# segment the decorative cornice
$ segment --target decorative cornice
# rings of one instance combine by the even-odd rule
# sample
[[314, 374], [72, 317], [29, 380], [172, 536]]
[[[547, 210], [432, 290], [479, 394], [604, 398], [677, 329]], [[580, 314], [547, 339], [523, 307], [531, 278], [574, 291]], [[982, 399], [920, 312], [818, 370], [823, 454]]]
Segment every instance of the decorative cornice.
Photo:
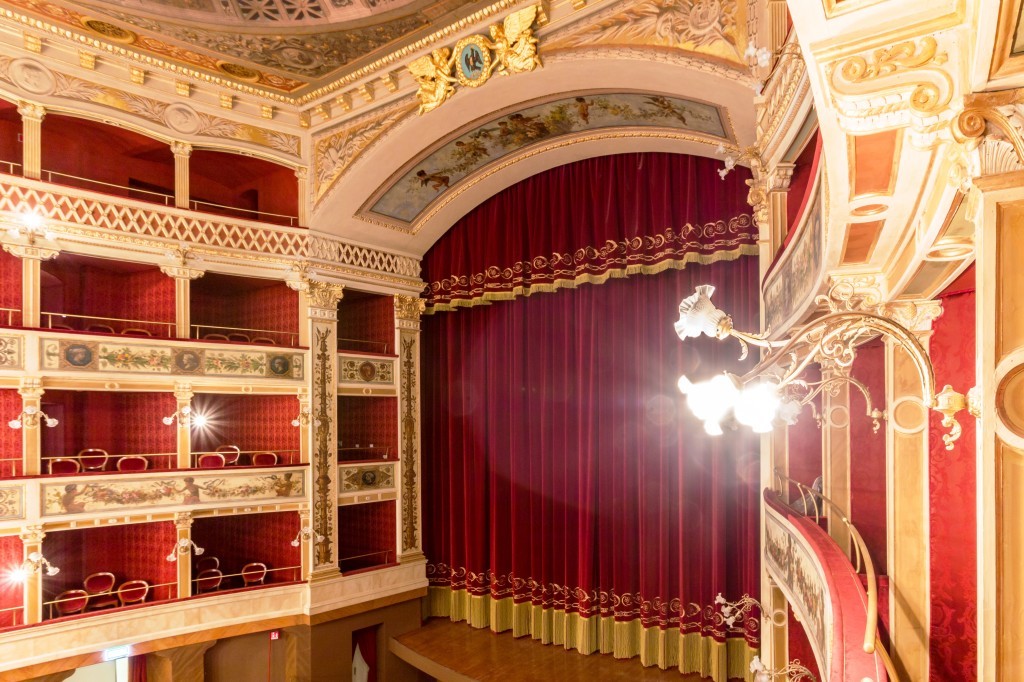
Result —
[[412, 296], [397, 294], [394, 297], [394, 308], [396, 320], [414, 322], [419, 322], [420, 318], [426, 307], [426, 301], [418, 296]]
[[310, 307], [325, 310], [336, 312], [337, 303], [343, 298], [344, 285], [336, 283], [313, 280], [307, 280], [307, 286], [305, 290], [308, 302]]

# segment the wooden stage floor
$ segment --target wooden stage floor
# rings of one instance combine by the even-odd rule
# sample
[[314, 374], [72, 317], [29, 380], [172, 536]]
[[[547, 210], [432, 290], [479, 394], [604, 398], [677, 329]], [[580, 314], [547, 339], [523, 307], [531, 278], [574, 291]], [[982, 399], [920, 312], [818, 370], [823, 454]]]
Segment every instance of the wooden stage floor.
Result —
[[594, 654], [585, 656], [559, 646], [545, 645], [528, 637], [514, 638], [510, 632], [495, 634], [486, 629], [475, 629], [462, 622], [454, 623], [444, 618], [433, 618], [420, 628], [390, 640], [389, 647], [394, 654], [417, 669], [443, 682], [534, 682], [553, 679], [558, 682], [584, 682], [672, 680], [676, 682], [695, 682], [705, 679], [696, 674], [682, 675], [676, 669], [662, 671], [656, 667], [644, 668], [637, 659], [620, 660], [608, 655]]

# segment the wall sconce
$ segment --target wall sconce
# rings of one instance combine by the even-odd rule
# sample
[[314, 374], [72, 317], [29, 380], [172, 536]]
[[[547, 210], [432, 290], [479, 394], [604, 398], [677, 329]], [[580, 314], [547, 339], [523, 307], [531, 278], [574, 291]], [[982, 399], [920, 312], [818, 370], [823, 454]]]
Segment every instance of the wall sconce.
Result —
[[33, 552], [30, 553], [20, 566], [16, 571], [16, 578], [22, 582], [31, 574], [37, 573], [45, 569], [46, 575], [51, 576], [58, 574], [61, 570], [52, 564], [39, 552]]
[[37, 407], [33, 406], [25, 406], [23, 410], [16, 418], [9, 421], [8, 426], [13, 429], [30, 428], [37, 428], [41, 417], [48, 428], [54, 428], [59, 424], [59, 420], [51, 417]]
[[163, 417], [162, 421], [164, 425], [172, 425], [176, 420], [183, 426], [191, 426], [197, 428], [202, 428], [208, 423], [208, 419], [204, 415], [198, 414], [192, 416], [191, 407], [186, 405], [182, 407], [171, 415]]
[[784, 668], [776, 670], [767, 668], [756, 654], [750, 664], [750, 671], [753, 675], [754, 682], [771, 682], [776, 679], [786, 680], [790, 682], [797, 682], [801, 680], [808, 680], [816, 682], [816, 678], [810, 670], [801, 664], [799, 660], [790, 661]]
[[[703, 284], [679, 305], [680, 318], [674, 325], [678, 336], [683, 340], [703, 334], [719, 339], [736, 338], [742, 346], [740, 359], [747, 357], [748, 343], [768, 350], [762, 360], [742, 377], [726, 373], [696, 384], [684, 376], [680, 377], [679, 388], [687, 397], [688, 407], [704, 423], [705, 431], [713, 436], [722, 434], [721, 422], [731, 414], [739, 422], [759, 433], [770, 432], [776, 422], [793, 423], [801, 408], [822, 391], [844, 384], [853, 385], [865, 395], [868, 416], [875, 420], [875, 430], [883, 413], [873, 408], [867, 388], [849, 375], [858, 343], [880, 334], [899, 345], [913, 362], [920, 376], [924, 404], [944, 414], [943, 424], [952, 431], [942, 437], [949, 451], [962, 431], [953, 416], [969, 402], [949, 389], [936, 396], [933, 369], [927, 354], [914, 334], [894, 320], [879, 314], [854, 309], [852, 299], [837, 294], [835, 290], [816, 300], [828, 308], [828, 313], [795, 330], [789, 340], [769, 341], [763, 336], [734, 329], [731, 317], [714, 306], [710, 298], [716, 288]], [[800, 378], [807, 366], [816, 362], [829, 371], [826, 379], [812, 383]]]
[[315, 536], [316, 544], [321, 542], [326, 538], [318, 533], [314, 533], [313, 529], [307, 526], [300, 529], [294, 539], [290, 542], [291, 546], [296, 547], [300, 546], [302, 540], [308, 541]]
[[296, 427], [302, 426], [304, 427], [308, 426], [310, 421], [310, 407], [305, 405], [300, 408], [298, 416], [295, 419], [291, 420], [291, 426]]
[[54, 240], [56, 236], [51, 232], [46, 229], [46, 221], [44, 217], [37, 213], [29, 212], [25, 212], [20, 215], [21, 224], [11, 226], [6, 230], [10, 238], [17, 239], [23, 236], [27, 239], [28, 246], [34, 245], [37, 239], [41, 238], [48, 241]]
[[172, 562], [177, 561], [178, 555], [185, 555], [189, 553], [190, 547], [193, 555], [198, 556], [202, 555], [205, 550], [197, 545], [195, 542], [187, 538], [179, 538], [171, 552], [165, 557], [168, 562]]
[[791, 42], [782, 46], [779, 50], [773, 51], [765, 47], [758, 47], [753, 43], [749, 43], [744, 53], [744, 57], [752, 74], [756, 79], [753, 88], [757, 96], [761, 95], [765, 84], [772, 74], [770, 71], [764, 78], [760, 78], [758, 74], [773, 66], [771, 62], [775, 59], [775, 69], [788, 59], [794, 58], [802, 60], [803, 56], [797, 43]]
[[763, 166], [762, 158], [756, 146], [751, 146], [742, 150], [737, 154], [727, 150], [724, 145], [720, 143], [716, 148], [715, 152], [720, 155], [724, 155], [723, 162], [725, 166], [717, 171], [723, 181], [731, 171], [740, 163], [744, 161], [751, 161], [752, 165]]

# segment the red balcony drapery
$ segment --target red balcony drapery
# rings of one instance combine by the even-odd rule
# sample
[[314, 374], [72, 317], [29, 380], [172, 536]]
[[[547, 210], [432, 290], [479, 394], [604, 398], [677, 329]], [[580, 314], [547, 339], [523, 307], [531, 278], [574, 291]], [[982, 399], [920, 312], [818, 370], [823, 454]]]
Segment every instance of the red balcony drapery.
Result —
[[[703, 338], [680, 343], [672, 328], [679, 302], [699, 284], [716, 284], [715, 302], [733, 315], [738, 328], [757, 328], [757, 262], [750, 257], [614, 281], [558, 293], [425, 317], [423, 334], [424, 530], [432, 613], [578, 650], [641, 658], [642, 664], [700, 672], [720, 680], [743, 676], [758, 642], [757, 616], [728, 627], [713, 607], [717, 592], [731, 599], [759, 592], [758, 442], [744, 429], [713, 440], [687, 412], [675, 381], [684, 372], [696, 380], [737, 366], [738, 345]], [[671, 202], [692, 203], [694, 197], [653, 196], [635, 183], [618, 182], [654, 157], [679, 167], [695, 160], [647, 154], [589, 160], [590, 171], [566, 170], [561, 200], [575, 204], [589, 200], [577, 182], [639, 188], [636, 202]], [[529, 207], [538, 189], [521, 186], [543, 181], [543, 174], [512, 188]], [[743, 191], [721, 213], [738, 215], [746, 195]], [[522, 225], [494, 224], [492, 231], [524, 229]], [[605, 219], [619, 221], [624, 212], [612, 210]], [[726, 249], [726, 261], [739, 255]]]

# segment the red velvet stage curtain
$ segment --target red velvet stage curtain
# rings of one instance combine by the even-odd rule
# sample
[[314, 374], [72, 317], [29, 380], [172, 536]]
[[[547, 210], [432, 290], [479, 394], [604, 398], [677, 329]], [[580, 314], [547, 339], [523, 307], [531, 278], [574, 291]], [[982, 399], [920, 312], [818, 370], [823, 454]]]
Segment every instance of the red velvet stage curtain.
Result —
[[586, 653], [601, 650], [622, 658], [640, 655], [644, 664], [701, 672], [718, 680], [743, 675], [751, 654], [758, 638], [756, 617], [731, 629], [715, 618], [713, 603], [718, 592], [731, 599], [758, 592], [758, 442], [746, 429], [712, 439], [689, 413], [675, 383], [682, 372], [697, 380], [737, 366], [738, 344], [702, 338], [681, 343], [672, 329], [679, 301], [701, 283], [716, 284], [715, 303], [732, 314], [738, 328], [757, 328], [756, 259], [746, 259], [638, 277], [480, 308], [428, 316], [424, 322], [424, 528], [433, 613], [574, 648]]
[[145, 654], [128, 657], [128, 682], [147, 682], [147, 658]]
[[[976, 422], [965, 411], [958, 416], [964, 431], [951, 452], [946, 450], [940, 436], [948, 431], [940, 425], [941, 415], [931, 412], [929, 453], [931, 621], [930, 625], [931, 681], [975, 680], [977, 667], [977, 612], [976, 473]], [[977, 383], [975, 372], [975, 294], [972, 275], [965, 287], [952, 287], [942, 297], [943, 315], [935, 321], [930, 342], [930, 351], [938, 388], [950, 383], [956, 390], [965, 391]]]
[[642, 272], [648, 274], [694, 262], [706, 263], [730, 255], [756, 254], [756, 236], [745, 200], [748, 190], [744, 181], [750, 177], [746, 169], [737, 169], [722, 180], [718, 175], [720, 160], [659, 153], [645, 153], [600, 157], [558, 167], [527, 179], [489, 199], [457, 223], [423, 258], [428, 305], [439, 311], [545, 291]]

